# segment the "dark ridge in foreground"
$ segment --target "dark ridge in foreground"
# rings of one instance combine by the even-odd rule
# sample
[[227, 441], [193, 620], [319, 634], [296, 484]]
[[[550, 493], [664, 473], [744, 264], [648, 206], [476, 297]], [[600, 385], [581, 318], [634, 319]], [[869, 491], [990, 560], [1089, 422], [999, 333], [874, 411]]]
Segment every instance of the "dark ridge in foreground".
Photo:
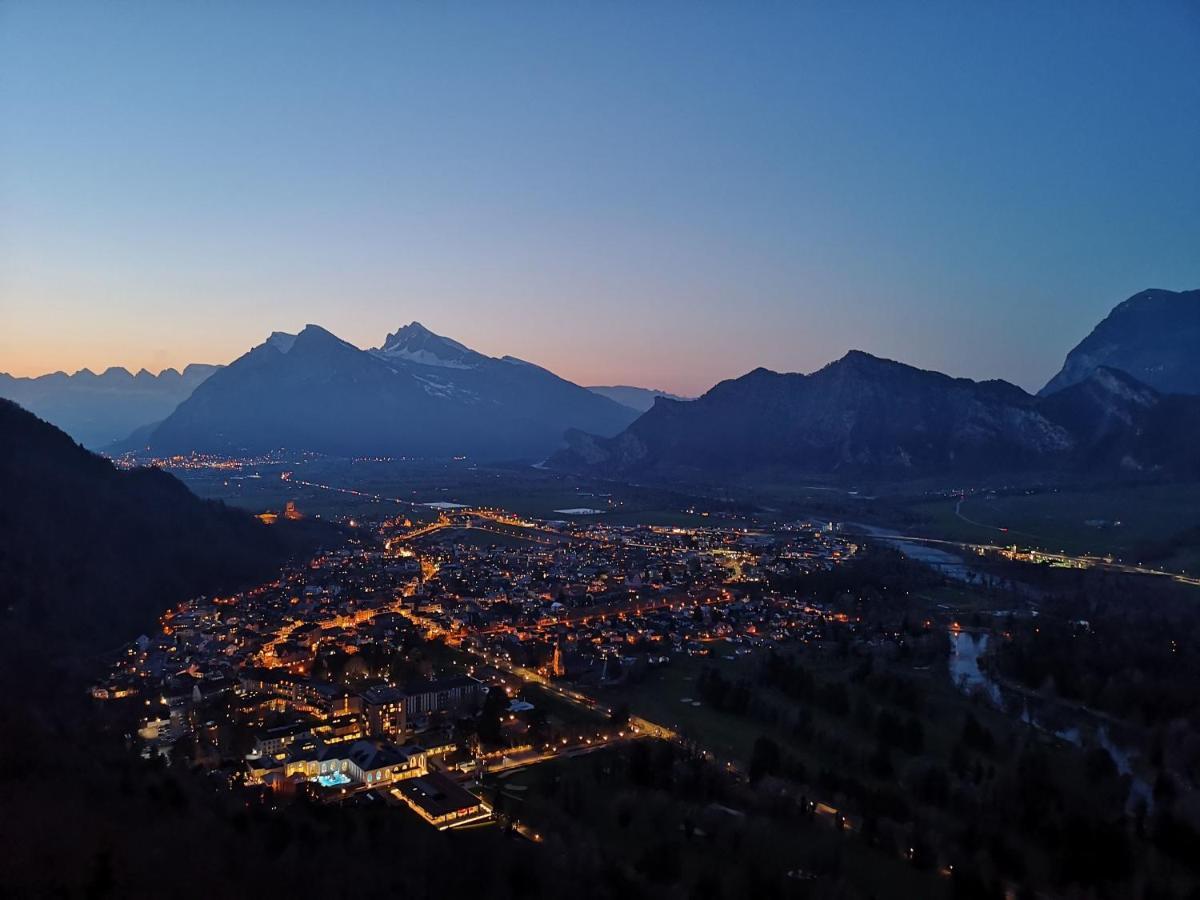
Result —
[[69, 647], [99, 652], [153, 627], [159, 614], [182, 599], [270, 578], [291, 554], [313, 549], [317, 541], [336, 534], [310, 522], [297, 527], [267, 527], [242, 511], [196, 497], [176, 477], [156, 468], [123, 471], [75, 443], [64, 433], [8, 400], [0, 400], [0, 592], [5, 643], [25, 634], [44, 650]]

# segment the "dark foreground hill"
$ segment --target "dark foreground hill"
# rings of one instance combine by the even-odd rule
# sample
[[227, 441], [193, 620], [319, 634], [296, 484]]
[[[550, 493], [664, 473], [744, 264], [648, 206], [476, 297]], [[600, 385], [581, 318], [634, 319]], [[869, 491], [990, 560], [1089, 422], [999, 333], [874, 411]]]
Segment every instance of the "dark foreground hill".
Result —
[[[333, 808], [312, 803], [281, 811], [220, 789], [221, 779], [138, 758], [125, 739], [142, 712], [88, 699], [87, 687], [111, 662], [119, 644], [153, 625], [158, 612], [189, 596], [269, 577], [288, 555], [338, 535], [314, 522], [265, 527], [246, 514], [193, 496], [175, 477], [158, 470], [121, 471], [75, 444], [68, 436], [7, 400], [0, 400], [0, 788], [0, 896], [18, 898], [184, 898], [334, 896], [347, 891], [356, 896], [561, 896], [535, 890], [544, 876], [521, 880], [534, 866], [532, 845], [516, 846], [493, 830], [452, 840], [404, 812], [377, 803], [371, 808]], [[380, 855], [419, 861], [406, 867], [377, 866]], [[478, 865], [461, 866], [464, 855]]]
[[714, 481], [736, 479], [756, 470], [891, 480], [931, 477], [1053, 471], [1191, 475], [1200, 467], [1190, 439], [1200, 427], [1200, 402], [1196, 398], [1164, 396], [1121, 372], [1100, 368], [1071, 390], [1041, 400], [1004, 381], [977, 382], [959, 379], [853, 351], [811, 375], [777, 373], [762, 369], [719, 384], [695, 401], [683, 403], [662, 399], [623, 433], [610, 439], [575, 432], [569, 436], [570, 447], [551, 460], [558, 467], [608, 475]]
[[75, 443], [64, 433], [8, 400], [0, 400], [0, 597], [4, 597], [3, 628], [7, 636], [19, 633], [48, 649], [69, 647], [96, 651], [130, 639], [155, 624], [158, 614], [185, 598], [269, 578], [290, 555], [313, 547], [319, 539], [337, 536], [316, 523], [286, 523], [287, 527], [267, 527], [246, 513], [195, 497], [176, 477], [157, 469], [120, 470]]

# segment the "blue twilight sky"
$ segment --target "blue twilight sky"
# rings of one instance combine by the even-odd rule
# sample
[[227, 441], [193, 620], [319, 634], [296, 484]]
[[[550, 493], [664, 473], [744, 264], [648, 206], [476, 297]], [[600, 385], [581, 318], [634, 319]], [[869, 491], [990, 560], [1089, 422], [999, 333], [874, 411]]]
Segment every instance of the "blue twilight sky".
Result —
[[1143, 287], [1200, 288], [1200, 4], [1193, 2], [818, 2], [78, 3], [0, 1], [0, 369], [19, 373], [229, 361], [270, 333], [315, 322], [364, 347], [412, 319], [490, 354], [514, 353], [583, 383], [634, 383], [690, 393], [755, 367], [809, 371], [854, 347], [957, 375], [1005, 378], [1036, 389], [1110, 307]]

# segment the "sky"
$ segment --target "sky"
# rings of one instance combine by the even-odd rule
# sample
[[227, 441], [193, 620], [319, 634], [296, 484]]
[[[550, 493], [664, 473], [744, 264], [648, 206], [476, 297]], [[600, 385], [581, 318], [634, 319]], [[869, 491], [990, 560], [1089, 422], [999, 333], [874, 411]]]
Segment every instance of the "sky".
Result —
[[808, 372], [855, 348], [963, 377], [1002, 378], [1036, 390], [1111, 307], [1142, 288], [1200, 288], [1200, 5], [1193, 2], [801, 2], [143, 3], [0, 2], [0, 370], [22, 375], [123, 365], [133, 370], [232, 360], [276, 330], [296, 331], [311, 321], [364, 348], [412, 319], [490, 355], [515, 354], [583, 384], [637, 384], [691, 395], [757, 367]]

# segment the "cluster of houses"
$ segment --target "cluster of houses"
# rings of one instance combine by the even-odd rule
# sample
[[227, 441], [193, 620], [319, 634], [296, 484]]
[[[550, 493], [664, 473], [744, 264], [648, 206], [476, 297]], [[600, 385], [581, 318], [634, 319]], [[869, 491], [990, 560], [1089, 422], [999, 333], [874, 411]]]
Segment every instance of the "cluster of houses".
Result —
[[[806, 526], [767, 536], [728, 529], [676, 529], [596, 525], [576, 526], [564, 541], [518, 545], [441, 538], [417, 554], [359, 542], [287, 569], [277, 580], [233, 596], [196, 598], [164, 614], [161, 631], [132, 643], [93, 695], [103, 701], [144, 696], [148, 708], [138, 732], [148, 754], [186, 752], [193, 762], [220, 768], [241, 760], [239, 779], [276, 790], [312, 789], [334, 798], [366, 790], [380, 790], [440, 827], [479, 815], [479, 802], [450, 777], [460, 767], [462, 750], [438, 730], [444, 723], [478, 712], [488, 688], [480, 679], [461, 673], [396, 681], [380, 662], [414, 636], [443, 638], [483, 657], [500, 657], [551, 676], [602, 682], [621, 680], [676, 653], [706, 654], [717, 639], [749, 647], [812, 635], [823, 613], [796, 599], [766, 589], [770, 574], [806, 572], [832, 565], [856, 550], [828, 529]], [[341, 661], [336, 676], [321, 663], [335, 657]]]

